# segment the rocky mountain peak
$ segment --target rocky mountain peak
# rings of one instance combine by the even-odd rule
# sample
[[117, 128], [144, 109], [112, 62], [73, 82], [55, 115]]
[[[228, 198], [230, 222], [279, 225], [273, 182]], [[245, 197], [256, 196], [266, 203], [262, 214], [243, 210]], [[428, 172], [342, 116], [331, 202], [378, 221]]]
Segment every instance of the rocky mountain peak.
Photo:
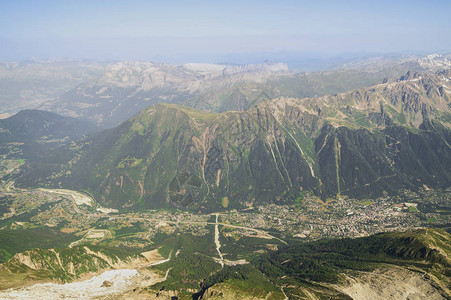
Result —
[[441, 54], [431, 54], [417, 60], [418, 64], [422, 67], [429, 70], [434, 71], [442, 70], [444, 69], [451, 68], [451, 61], [448, 57], [440, 55]]

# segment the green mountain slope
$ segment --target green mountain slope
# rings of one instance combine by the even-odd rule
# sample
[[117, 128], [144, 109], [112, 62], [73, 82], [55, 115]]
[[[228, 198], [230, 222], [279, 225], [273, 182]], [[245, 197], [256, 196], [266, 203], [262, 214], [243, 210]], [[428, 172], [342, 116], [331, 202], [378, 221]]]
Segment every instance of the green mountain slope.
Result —
[[[306, 291], [318, 295], [329, 294], [333, 291], [345, 294], [356, 291], [352, 286], [361, 285], [367, 288], [369, 292], [381, 295], [385, 294], [384, 290], [389, 290], [393, 293], [398, 288], [401, 294], [408, 291], [403, 291], [402, 280], [408, 282], [407, 278], [418, 277], [415, 282], [419, 286], [416, 291], [414, 286], [409, 287], [412, 296], [419, 293], [425, 295], [427, 291], [440, 299], [449, 297], [450, 270], [450, 236], [447, 232], [437, 229], [428, 229], [409, 232], [401, 232], [384, 233], [362, 238], [352, 239], [326, 240], [283, 247], [276, 251], [261, 257], [253, 263], [276, 284], [289, 286], [286, 293], [292, 297], [306, 295]], [[370, 297], [357, 294], [347, 294], [354, 297]], [[387, 298], [397, 298], [393, 294]], [[374, 284], [380, 281], [383, 285]], [[400, 276], [410, 276], [399, 279]], [[373, 280], [372, 284], [367, 280]]]
[[52, 153], [45, 159], [26, 165], [16, 183], [23, 186], [48, 186], [87, 190], [103, 205], [117, 208], [138, 207], [171, 207], [207, 210], [225, 207], [232, 208], [261, 203], [289, 203], [295, 200], [301, 190], [310, 190], [317, 194], [325, 196], [341, 194], [359, 197], [373, 195], [393, 194], [401, 188], [415, 189], [424, 185], [432, 187], [448, 187], [451, 181], [451, 148], [449, 92], [440, 90], [449, 74], [443, 72], [435, 75], [415, 74], [362, 90], [315, 99], [277, 98], [242, 112], [211, 113], [171, 104], [160, 104], [149, 108], [117, 127], [69, 145]]
[[[435, 299], [449, 299], [450, 269], [450, 234], [440, 229], [424, 229], [415, 231], [383, 233], [362, 238], [321, 240], [313, 242], [292, 242], [288, 245], [279, 245], [278, 250], [266, 250], [254, 252], [246, 264], [230, 265], [219, 268], [207, 254], [209, 249], [205, 242], [205, 238], [198, 237], [194, 247], [181, 247], [180, 255], [165, 264], [157, 266], [161, 271], [170, 270], [168, 279], [144, 289], [143, 294], [161, 296], [172, 294], [178, 295], [180, 299], [279, 299], [316, 299], [403, 299], [407, 297], [423, 298], [427, 295]], [[249, 240], [249, 246], [255, 246], [256, 240]], [[187, 254], [196, 250], [202, 251]], [[186, 241], [186, 237], [178, 237]]]
[[[48, 280], [70, 282], [87, 273], [97, 273], [103, 270], [128, 265], [146, 274], [160, 274], [161, 280], [153, 280], [133, 286], [120, 299], [139, 297], [143, 298], [177, 296], [181, 299], [241, 299], [330, 298], [335, 299], [366, 298], [403, 299], [408, 296], [421, 299], [427, 295], [433, 299], [448, 299], [450, 294], [451, 250], [449, 233], [440, 229], [423, 229], [414, 231], [382, 233], [366, 237], [322, 240], [311, 242], [291, 241], [287, 244], [277, 243], [277, 247], [268, 247], [269, 243], [273, 246], [274, 241], [248, 237], [231, 241], [235, 251], [247, 258], [236, 264], [226, 264], [223, 268], [218, 262], [218, 255], [214, 241], [213, 225], [209, 225], [209, 233], [199, 236], [185, 233], [175, 232], [158, 242], [159, 249], [168, 255], [168, 259], [152, 266], [140, 255], [131, 255], [130, 250], [89, 245], [51, 249], [35, 249], [16, 254], [7, 262], [0, 265], [0, 289], [28, 284]], [[246, 240], [246, 248], [238, 247], [242, 240]]]
[[[0, 119], [0, 148], [1, 154], [10, 154], [15, 152], [22, 157], [27, 158], [39, 155], [45, 155], [47, 151], [63, 144], [69, 141], [78, 139], [89, 133], [95, 131], [97, 127], [88, 121], [83, 121], [68, 117], [64, 117], [50, 112], [38, 110], [23, 110], [18, 113], [6, 119]], [[18, 148], [14, 151], [11, 151], [13, 148]]]

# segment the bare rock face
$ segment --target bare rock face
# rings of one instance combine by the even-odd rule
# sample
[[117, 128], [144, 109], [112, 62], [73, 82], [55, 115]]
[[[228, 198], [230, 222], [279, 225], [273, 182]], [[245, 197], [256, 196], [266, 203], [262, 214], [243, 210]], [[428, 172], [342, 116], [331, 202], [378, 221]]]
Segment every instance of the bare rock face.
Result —
[[418, 300], [423, 299], [436, 300], [447, 299], [447, 295], [444, 295], [442, 291], [438, 289], [436, 283], [432, 280], [420, 273], [411, 271], [404, 268], [390, 266], [390, 267], [378, 269], [372, 272], [360, 272], [358, 276], [352, 277], [348, 277], [348, 286], [339, 286], [337, 289], [355, 299], [367, 300], [400, 299]]
[[451, 60], [447, 57], [437, 54], [432, 54], [417, 60], [418, 64], [422, 67], [429, 70], [436, 71], [444, 69], [449, 68], [451, 67]]
[[110, 270], [102, 273], [89, 279], [81, 281], [63, 284], [55, 283], [40, 283], [24, 288], [4, 290], [0, 291], [0, 299], [83, 299], [117, 299], [116, 296], [128, 291], [135, 287], [136, 277], [140, 274], [134, 269], [125, 270]]
[[102, 287], [109, 287], [113, 286], [113, 282], [109, 281], [104, 281], [101, 286]]
[[216, 300], [237, 299], [248, 300], [271, 299], [285, 299], [282, 294], [267, 293], [269, 294], [260, 296], [248, 293], [240, 289], [235, 286], [230, 285], [226, 283], [218, 283], [211, 287], [206, 290], [201, 299], [204, 300]]
[[[102, 251], [93, 251], [85, 246], [77, 246], [66, 252], [65, 249], [38, 249], [38, 248], [20, 253], [16, 253], [9, 261], [0, 265], [0, 269], [8, 270], [13, 273], [19, 268], [24, 268], [24, 271], [34, 273], [42, 272], [47, 273], [52, 277], [60, 280], [64, 282], [69, 278], [71, 280], [78, 278], [85, 272], [98, 272], [113, 267], [117, 264], [123, 261], [118, 257]], [[89, 266], [88, 270], [86, 266]]]

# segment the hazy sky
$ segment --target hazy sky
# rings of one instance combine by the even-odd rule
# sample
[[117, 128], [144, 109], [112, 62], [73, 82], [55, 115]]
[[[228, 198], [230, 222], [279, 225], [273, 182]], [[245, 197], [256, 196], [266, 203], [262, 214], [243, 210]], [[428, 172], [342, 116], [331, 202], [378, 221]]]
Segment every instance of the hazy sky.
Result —
[[290, 56], [307, 54], [336, 55], [345, 52], [451, 52], [451, 0], [400, 0], [322, 1], [318, 0], [302, 1], [134, 1], [59, 0], [55, 1], [38, 0], [32, 1], [12, 0], [8, 1], [0, 0], [0, 60], [7, 60], [63, 58], [166, 60], [171, 61], [208, 61], [226, 59], [235, 55], [250, 56], [254, 53], [277, 53]]

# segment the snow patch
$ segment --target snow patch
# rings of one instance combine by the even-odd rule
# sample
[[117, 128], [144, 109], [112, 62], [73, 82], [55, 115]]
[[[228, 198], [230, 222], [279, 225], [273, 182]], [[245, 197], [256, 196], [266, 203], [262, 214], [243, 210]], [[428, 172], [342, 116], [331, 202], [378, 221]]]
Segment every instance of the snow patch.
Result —
[[451, 61], [449, 60], [445, 57], [441, 55], [437, 54], [432, 54], [422, 58], [417, 61], [420, 66], [424, 68], [429, 69], [433, 71], [450, 68], [451, 66]]

